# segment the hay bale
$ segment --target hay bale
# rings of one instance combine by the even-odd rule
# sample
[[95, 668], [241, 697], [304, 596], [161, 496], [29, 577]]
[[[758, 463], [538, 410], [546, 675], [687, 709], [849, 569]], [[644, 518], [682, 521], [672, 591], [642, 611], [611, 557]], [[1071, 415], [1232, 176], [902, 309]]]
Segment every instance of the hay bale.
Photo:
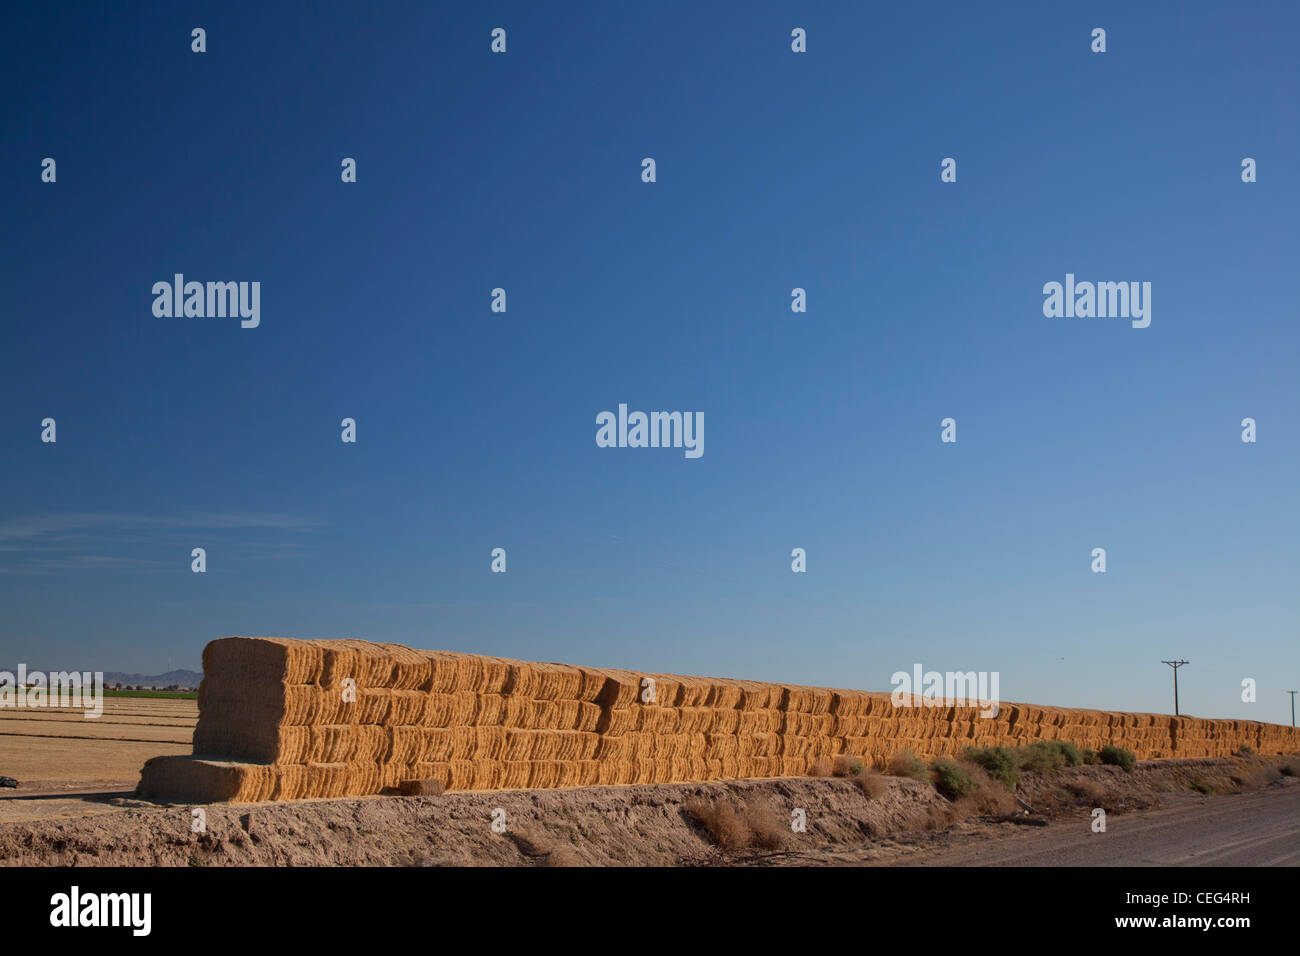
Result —
[[533, 665], [535, 676], [535, 682], [532, 693], [533, 698], [548, 700], [578, 700], [579, 690], [583, 683], [583, 674], [580, 669], [566, 665], [553, 663], [538, 663]]
[[158, 756], [145, 761], [136, 793], [143, 798], [178, 803], [211, 803], [220, 802], [249, 803], [271, 799], [274, 787], [274, 769], [268, 765], [215, 760], [193, 756]]
[[403, 780], [399, 786], [399, 794], [403, 796], [434, 796], [441, 795], [446, 790], [445, 785], [440, 778], [436, 777]]
[[348, 762], [355, 757], [357, 750], [356, 728], [352, 725], [317, 725], [309, 728], [310, 736], [309, 760], [313, 762], [328, 763]]
[[250, 687], [267, 683], [300, 684], [316, 683], [319, 679], [323, 660], [322, 649], [313, 642], [280, 638], [229, 637], [212, 641], [205, 647], [202, 657], [204, 675], [218, 674], [231, 683]]
[[472, 691], [461, 691], [449, 693], [430, 693], [425, 700], [423, 722], [425, 727], [453, 727], [469, 725], [479, 705], [479, 695]]
[[412, 764], [426, 759], [427, 749], [426, 728], [414, 726], [399, 726], [386, 727], [387, 745], [381, 762], [386, 763]]
[[390, 687], [395, 691], [419, 691], [425, 694], [432, 675], [432, 663], [429, 658], [420, 652], [398, 644], [382, 643], [375, 646], [384, 650], [393, 661]]

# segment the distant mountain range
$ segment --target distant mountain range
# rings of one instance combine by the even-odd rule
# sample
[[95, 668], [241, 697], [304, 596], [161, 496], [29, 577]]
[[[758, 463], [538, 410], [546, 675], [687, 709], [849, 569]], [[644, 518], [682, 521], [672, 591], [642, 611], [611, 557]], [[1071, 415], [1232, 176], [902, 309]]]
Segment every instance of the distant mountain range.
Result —
[[[141, 686], [151, 688], [161, 688], [175, 685], [182, 688], [197, 688], [202, 678], [202, 673], [183, 669], [177, 669], [158, 675], [145, 675], [133, 673], [104, 671], [104, 683], [107, 688], [119, 683], [125, 686]], [[40, 671], [47, 674], [52, 672], [28, 665], [27, 672]], [[17, 666], [7, 668], [9, 673], [17, 675]], [[56, 673], [62, 668], [53, 668]]]
[[174, 685], [185, 688], [197, 688], [202, 678], [202, 673], [183, 669], [177, 669], [158, 675], [146, 675], [117, 672], [104, 672], [104, 680], [106, 687], [119, 683], [126, 685], [152, 687], [164, 687]]

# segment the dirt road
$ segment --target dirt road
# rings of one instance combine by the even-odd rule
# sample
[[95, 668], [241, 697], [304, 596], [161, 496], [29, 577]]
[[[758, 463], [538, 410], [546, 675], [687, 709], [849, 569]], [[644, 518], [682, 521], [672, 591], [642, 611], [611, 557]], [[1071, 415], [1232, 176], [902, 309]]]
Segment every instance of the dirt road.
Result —
[[1300, 785], [1211, 798], [1188, 794], [1165, 796], [1172, 805], [1129, 815], [1111, 815], [1105, 833], [1092, 833], [1090, 816], [1082, 811], [1076, 820], [1057, 820], [1042, 828], [1026, 828], [939, 850], [918, 850], [902, 859], [870, 860], [874, 863], [933, 866], [1300, 866]]

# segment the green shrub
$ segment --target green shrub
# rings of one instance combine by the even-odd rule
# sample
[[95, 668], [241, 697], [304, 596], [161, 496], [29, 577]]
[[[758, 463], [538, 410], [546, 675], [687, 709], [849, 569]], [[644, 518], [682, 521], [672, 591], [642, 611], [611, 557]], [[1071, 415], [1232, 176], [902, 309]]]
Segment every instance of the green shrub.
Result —
[[1279, 766], [1279, 771], [1283, 776], [1292, 777], [1300, 776], [1300, 765], [1293, 761], [1289, 761]]
[[1067, 767], [1081, 766], [1084, 762], [1083, 752], [1073, 743], [1066, 741], [1056, 741], [1055, 744], [1063, 756]]
[[938, 758], [930, 766], [934, 786], [939, 793], [951, 801], [970, 794], [975, 791], [975, 783], [968, 772], [955, 762], [946, 758]]
[[1095, 750], [1088, 748], [1083, 751], [1083, 763], [1086, 765], [1098, 765], [1102, 762]]
[[928, 774], [924, 762], [908, 749], [904, 749], [893, 756], [888, 767], [888, 771], [891, 775], [911, 778], [924, 781], [928, 779]]
[[967, 760], [982, 768], [992, 777], [1000, 782], [1010, 790], [1014, 790], [1019, 780], [1019, 772], [1016, 755], [1010, 750], [1004, 747], [996, 747], [968, 748], [965, 755]]
[[1085, 757], [1078, 747], [1068, 741], [1036, 741], [1020, 749], [1017, 754], [1021, 769], [1039, 772], [1043, 772], [1081, 765], [1085, 762]]
[[1102, 764], [1119, 766], [1126, 772], [1131, 772], [1136, 764], [1136, 757], [1133, 752], [1109, 743], [1101, 749], [1098, 755]]
[[856, 757], [848, 755], [840, 755], [835, 758], [832, 772], [835, 777], [855, 777], [863, 773], [865, 769], [863, 761]]

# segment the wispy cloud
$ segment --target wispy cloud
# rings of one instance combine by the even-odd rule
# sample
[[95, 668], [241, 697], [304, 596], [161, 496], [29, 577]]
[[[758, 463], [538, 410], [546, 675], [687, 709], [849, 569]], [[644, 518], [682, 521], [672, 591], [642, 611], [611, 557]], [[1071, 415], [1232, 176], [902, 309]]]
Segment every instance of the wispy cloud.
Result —
[[133, 513], [51, 513], [0, 520], [0, 574], [41, 574], [75, 570], [149, 570], [176, 566], [170, 553], [181, 544], [202, 535], [190, 546], [199, 546], [219, 536], [226, 546], [247, 559], [259, 561], [306, 557], [309, 553], [301, 537], [267, 540], [264, 534], [310, 532], [323, 526], [317, 519], [277, 513], [221, 512], [193, 512], [180, 515], [149, 515]]

